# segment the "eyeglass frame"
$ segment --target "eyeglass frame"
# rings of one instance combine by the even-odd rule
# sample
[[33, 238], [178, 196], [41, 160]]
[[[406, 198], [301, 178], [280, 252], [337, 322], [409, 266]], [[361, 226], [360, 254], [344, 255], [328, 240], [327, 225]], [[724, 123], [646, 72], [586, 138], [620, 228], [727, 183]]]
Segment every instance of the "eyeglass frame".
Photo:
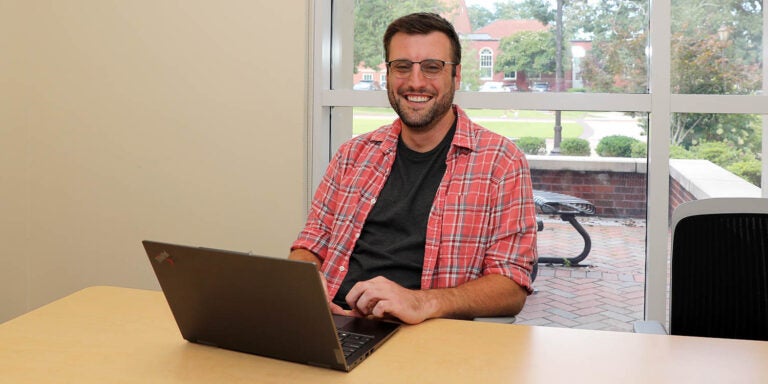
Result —
[[[402, 77], [398, 76], [399, 72], [393, 70], [393, 74], [395, 77], [403, 79], [408, 77], [412, 72], [414, 64], [419, 64], [420, 71], [425, 77], [430, 79], [437, 78], [443, 71], [446, 65], [449, 64], [454, 65], [453, 69], [452, 76], [455, 76], [455, 66], [460, 64], [459, 63], [447, 61], [439, 59], [426, 59], [419, 61], [413, 61], [406, 59], [395, 59], [384, 63], [390, 71], [392, 63], [399, 62], [406, 62], [410, 63], [410, 67], [408, 73], [402, 73]], [[437, 72], [434, 74], [429, 74], [424, 72], [424, 68], [421, 64], [425, 62], [437, 62], [441, 63], [442, 67], [439, 72]]]

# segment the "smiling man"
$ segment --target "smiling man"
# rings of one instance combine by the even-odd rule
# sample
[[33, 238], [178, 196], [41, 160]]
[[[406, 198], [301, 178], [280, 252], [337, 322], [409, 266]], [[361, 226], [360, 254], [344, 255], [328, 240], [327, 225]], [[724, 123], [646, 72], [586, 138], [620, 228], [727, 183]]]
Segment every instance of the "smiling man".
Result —
[[383, 38], [387, 69], [388, 99], [399, 117], [391, 124], [352, 139], [341, 146], [333, 158], [315, 194], [305, 227], [291, 247], [290, 259], [315, 262], [324, 278], [332, 311], [337, 314], [395, 319], [413, 324], [435, 317], [466, 318], [515, 315], [520, 312], [531, 289], [530, 274], [536, 255], [536, 222], [529, 168], [523, 153], [509, 140], [474, 124], [452, 100], [461, 80], [461, 48], [459, 38], [452, 25], [438, 14], [416, 13], [399, 18], [390, 24]]

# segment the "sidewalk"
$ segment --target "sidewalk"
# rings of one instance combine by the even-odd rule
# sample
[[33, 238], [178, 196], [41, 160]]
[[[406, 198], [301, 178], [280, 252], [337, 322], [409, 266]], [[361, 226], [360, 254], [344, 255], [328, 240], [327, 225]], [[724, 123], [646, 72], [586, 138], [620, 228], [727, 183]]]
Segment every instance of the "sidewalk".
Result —
[[[528, 298], [523, 310], [517, 317], [517, 324], [619, 331], [631, 331], [633, 321], [642, 319], [644, 306], [645, 224], [644, 220], [622, 219], [601, 219], [582, 216], [579, 220], [590, 235], [592, 242], [591, 252], [582, 263], [583, 267], [567, 267], [560, 265], [540, 265], [538, 275], [534, 283], [535, 293]], [[540, 256], [572, 257], [580, 253], [583, 247], [583, 241], [579, 234], [567, 223], [554, 216], [545, 218], [544, 230], [539, 232], [538, 247]]]

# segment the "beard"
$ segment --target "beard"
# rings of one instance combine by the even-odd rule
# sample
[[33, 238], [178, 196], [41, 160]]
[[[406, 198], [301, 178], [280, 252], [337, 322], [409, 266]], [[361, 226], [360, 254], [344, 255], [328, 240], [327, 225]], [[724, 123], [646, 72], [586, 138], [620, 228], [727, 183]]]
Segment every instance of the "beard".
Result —
[[450, 88], [435, 100], [433, 97], [434, 104], [429, 108], [421, 110], [413, 110], [409, 107], [403, 105], [406, 98], [400, 97], [396, 97], [394, 89], [388, 88], [388, 97], [392, 107], [400, 118], [405, 126], [416, 131], [428, 131], [438, 120], [452, 109], [455, 87], [454, 82], [451, 82]]

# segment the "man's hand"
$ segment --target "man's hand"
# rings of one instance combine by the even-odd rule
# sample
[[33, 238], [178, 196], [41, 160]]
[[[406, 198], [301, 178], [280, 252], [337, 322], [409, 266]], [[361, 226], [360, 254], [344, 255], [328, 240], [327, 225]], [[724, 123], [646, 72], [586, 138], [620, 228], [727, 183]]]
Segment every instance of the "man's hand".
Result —
[[499, 275], [486, 275], [453, 288], [418, 290], [407, 289], [383, 277], [378, 277], [355, 284], [346, 297], [346, 301], [352, 309], [352, 315], [380, 318], [394, 317], [407, 324], [416, 324], [431, 318], [441, 317], [467, 319], [478, 317], [511, 316], [519, 313], [523, 306], [527, 295], [524, 289], [509, 278]]
[[318, 268], [318, 272], [320, 276], [323, 288], [331, 310], [333, 314], [348, 316], [355, 316], [360, 317], [361, 315], [353, 312], [355, 311], [346, 310], [334, 303], [333, 302], [331, 297], [328, 297], [327, 281], [324, 274], [320, 270], [321, 261], [319, 257], [310, 251], [302, 248], [299, 248], [294, 250], [290, 253], [288, 258], [294, 260], [313, 262]]
[[[525, 289], [507, 277], [495, 274], [489, 274], [464, 283], [457, 287], [425, 290], [413, 290], [407, 289], [383, 277], [377, 277], [367, 281], [359, 282], [351, 289], [346, 298], [351, 310], [345, 310], [332, 302], [332, 298], [328, 298], [331, 313], [348, 316], [386, 318], [396, 318], [405, 323], [415, 324], [431, 318], [440, 317], [468, 319], [479, 317], [510, 316], [518, 314], [522, 309], [527, 297]], [[319, 268], [321, 261], [318, 256], [305, 249], [296, 249], [289, 254], [290, 259], [314, 262]], [[319, 272], [327, 295], [327, 283], [323, 274]]]
[[341, 307], [333, 302], [332, 298], [328, 297], [327, 281], [323, 273], [319, 272], [323, 288], [331, 310], [332, 314], [347, 316], [361, 317], [361, 315], [357, 314], [350, 310], [346, 310]]
[[355, 284], [346, 297], [347, 302], [352, 310], [352, 315], [356, 315], [377, 318], [396, 318], [403, 322], [410, 324], [417, 324], [433, 316], [432, 308], [425, 291], [407, 289], [381, 276]]

